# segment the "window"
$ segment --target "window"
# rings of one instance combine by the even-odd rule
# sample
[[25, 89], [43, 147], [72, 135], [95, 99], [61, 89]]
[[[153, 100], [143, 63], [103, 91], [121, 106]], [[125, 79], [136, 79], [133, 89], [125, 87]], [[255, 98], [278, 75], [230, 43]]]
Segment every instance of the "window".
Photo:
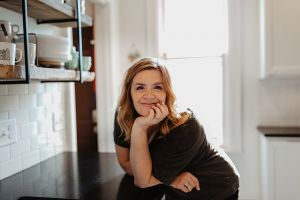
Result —
[[177, 96], [178, 106], [185, 108], [190, 108], [197, 117], [205, 129], [208, 140], [212, 143], [219, 146], [223, 144], [223, 72], [224, 56], [227, 52], [228, 35], [227, 24], [227, 0], [187, 0], [183, 2], [182, 0], [164, 0], [162, 22], [163, 25], [160, 34], [159, 47], [161, 52], [167, 60], [167, 65], [172, 76], [174, 89]]

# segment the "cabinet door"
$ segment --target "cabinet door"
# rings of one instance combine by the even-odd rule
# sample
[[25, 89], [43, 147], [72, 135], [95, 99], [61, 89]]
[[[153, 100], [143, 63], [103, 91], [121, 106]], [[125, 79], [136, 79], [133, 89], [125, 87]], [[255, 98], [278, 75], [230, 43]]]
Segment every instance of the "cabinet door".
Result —
[[260, 27], [261, 59], [261, 78], [300, 78], [300, 58], [298, 52], [300, 52], [300, 23], [299, 25], [300, 14], [299, 9], [300, 5], [300, 1], [294, 0], [260, 0]]
[[281, 200], [291, 200], [300, 199], [300, 154], [300, 138], [287, 138], [280, 137], [276, 138], [266, 138], [265, 144], [267, 148], [262, 149], [266, 150], [265, 155], [268, 158], [264, 161], [269, 163], [265, 163], [265, 167], [263, 172], [263, 176], [266, 175], [263, 191], [269, 193], [264, 195], [264, 199]]

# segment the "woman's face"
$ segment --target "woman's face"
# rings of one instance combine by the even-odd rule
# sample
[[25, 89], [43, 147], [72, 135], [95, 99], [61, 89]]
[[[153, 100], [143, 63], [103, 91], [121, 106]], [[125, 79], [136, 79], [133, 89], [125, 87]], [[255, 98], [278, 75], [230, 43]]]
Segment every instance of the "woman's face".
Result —
[[166, 103], [166, 93], [165, 89], [163, 85], [161, 72], [158, 70], [146, 70], [139, 72], [133, 79], [131, 89], [131, 96], [133, 101], [134, 107], [138, 114], [143, 115], [141, 116], [146, 116], [150, 113], [149, 112], [153, 105], [155, 105], [158, 103]]

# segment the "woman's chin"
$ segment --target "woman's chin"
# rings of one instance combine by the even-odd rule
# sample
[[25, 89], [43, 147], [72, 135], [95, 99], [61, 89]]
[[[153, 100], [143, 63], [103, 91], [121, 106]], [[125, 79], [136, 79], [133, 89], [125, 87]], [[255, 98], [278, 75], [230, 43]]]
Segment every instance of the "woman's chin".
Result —
[[140, 112], [138, 112], [140, 115], [145, 117], [149, 115], [150, 109], [145, 109], [141, 110]]

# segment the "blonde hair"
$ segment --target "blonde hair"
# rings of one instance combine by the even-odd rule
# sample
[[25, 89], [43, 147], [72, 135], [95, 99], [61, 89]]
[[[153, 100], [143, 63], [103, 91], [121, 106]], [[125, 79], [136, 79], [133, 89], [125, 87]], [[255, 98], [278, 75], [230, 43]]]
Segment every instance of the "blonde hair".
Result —
[[176, 112], [175, 105], [176, 98], [173, 91], [171, 82], [171, 78], [167, 69], [163, 62], [157, 58], [142, 58], [134, 63], [125, 73], [125, 77], [123, 81], [122, 88], [119, 100], [118, 107], [118, 114], [117, 119], [120, 126], [122, 130], [122, 134], [125, 134], [125, 141], [130, 141], [130, 137], [131, 131], [135, 118], [139, 116], [134, 107], [131, 95], [131, 89], [133, 78], [140, 72], [146, 70], [158, 70], [161, 72], [163, 85], [166, 92], [166, 106], [168, 107], [169, 113], [165, 119], [159, 123], [159, 129], [164, 136], [169, 133], [171, 129], [181, 124], [182, 122], [181, 117], [189, 113], [185, 112], [180, 114]]

